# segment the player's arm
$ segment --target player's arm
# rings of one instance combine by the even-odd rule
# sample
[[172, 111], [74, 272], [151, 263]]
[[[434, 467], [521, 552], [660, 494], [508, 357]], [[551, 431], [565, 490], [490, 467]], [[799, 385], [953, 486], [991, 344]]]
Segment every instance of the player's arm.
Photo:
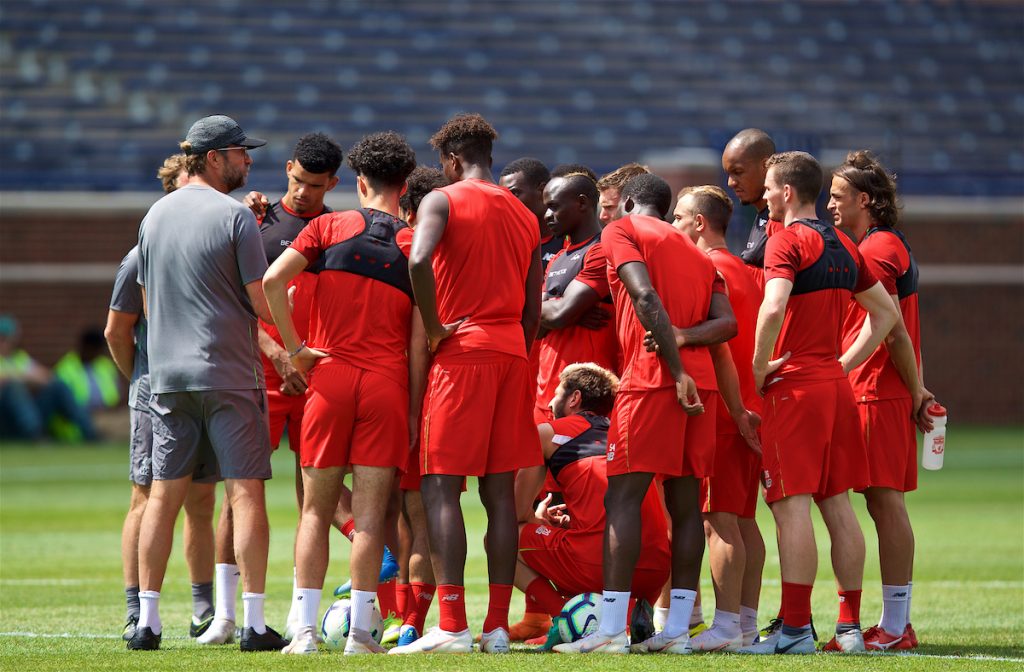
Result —
[[733, 420], [739, 429], [741, 434], [752, 450], [760, 454], [761, 450], [757, 429], [760, 424], [760, 417], [745, 407], [741, 393], [737, 370], [728, 344], [722, 343], [709, 346], [720, 394]]
[[245, 285], [245, 289], [250, 302], [257, 317], [268, 323], [275, 323], [269, 308], [262, 281], [258, 279]]
[[112, 359], [119, 370], [127, 379], [131, 379], [134, 366], [134, 355], [135, 351], [134, 328], [138, 320], [138, 313], [128, 313], [109, 309], [104, 334]]
[[442, 340], [454, 333], [466, 316], [457, 322], [446, 325], [442, 324], [437, 311], [436, 292], [436, 279], [432, 264], [434, 253], [444, 234], [448, 223], [449, 207], [447, 197], [443, 192], [433, 191], [423, 198], [417, 211], [417, 225], [414, 232], [409, 258], [409, 270], [415, 301], [420, 310], [430, 351], [434, 352]]
[[543, 279], [543, 272], [541, 259], [540, 246], [538, 245], [533, 252], [526, 280], [525, 293], [525, 302], [521, 318], [521, 323], [524, 333], [526, 352], [530, 351], [537, 336], [540, 325], [541, 302]]
[[300, 374], [309, 370], [319, 358], [327, 354], [306, 347], [299, 337], [291, 313], [287, 292], [288, 284], [308, 266], [308, 260], [303, 254], [289, 247], [283, 251], [266, 272], [260, 285], [260, 294], [265, 294], [265, 303], [268, 304], [271, 321], [276, 325], [281, 336], [286, 352], [294, 366]]
[[[900, 318], [899, 312], [881, 282], [876, 281], [872, 286], [854, 295], [854, 299], [868, 312], [862, 328], [855, 340], [839, 359], [845, 373], [862, 364], [880, 344]], [[914, 362], [914, 377], [916, 378], [916, 362]], [[911, 347], [910, 356], [913, 361], [913, 352]]]
[[544, 301], [541, 306], [541, 314], [540, 319], [541, 327], [547, 330], [553, 330], [562, 329], [577, 324], [583, 316], [596, 307], [604, 313], [606, 323], [608, 318], [608, 313], [597, 306], [601, 298], [593, 288], [586, 284], [577, 280], [572, 280], [569, 284], [561, 298], [554, 298]]
[[703, 413], [703, 406], [698, 396], [694, 380], [686, 374], [675, 341], [670, 320], [659, 296], [651, 283], [646, 263], [638, 261], [630, 261], [618, 267], [617, 272], [630, 297], [635, 312], [642, 325], [652, 336], [659, 349], [658, 355], [665, 361], [676, 383], [677, 398], [687, 414], [692, 415]]
[[258, 330], [257, 339], [260, 350], [272, 364], [277, 373], [282, 379], [281, 393], [294, 396], [303, 394], [307, 388], [306, 382], [291, 362], [287, 351], [267, 333], [262, 324], [258, 324]]
[[696, 346], [708, 346], [722, 343], [736, 336], [738, 329], [737, 322], [727, 295], [716, 291], [712, 296], [707, 320], [692, 327], [681, 329], [673, 327], [677, 347]]
[[[536, 522], [535, 503], [543, 487], [546, 475], [546, 466], [542, 464], [522, 469], [517, 472], [514, 489], [514, 494], [517, 519], [518, 523]], [[543, 455], [546, 461], [558, 447], [553, 444], [554, 428], [550, 423], [541, 423], [537, 428]]]
[[789, 356], [789, 352], [775, 360], [770, 359], [775, 347], [784, 320], [786, 307], [794, 283], [786, 278], [776, 277], [765, 282], [765, 294], [758, 315], [755, 336], [755, 346], [753, 358], [753, 370], [756, 388], [762, 395], [766, 377], [778, 369]]
[[408, 345], [409, 383], [409, 415], [410, 449], [415, 445], [419, 432], [419, 421], [422, 409], [431, 357], [427, 344], [427, 340], [422, 318], [418, 309], [415, 305], [412, 311], [410, 329], [410, 341]]

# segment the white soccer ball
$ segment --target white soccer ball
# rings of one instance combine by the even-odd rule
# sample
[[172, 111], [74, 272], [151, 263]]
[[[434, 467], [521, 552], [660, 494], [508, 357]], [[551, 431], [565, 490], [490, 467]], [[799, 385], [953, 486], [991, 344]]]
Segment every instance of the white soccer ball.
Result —
[[588, 592], [572, 597], [565, 603], [559, 616], [559, 632], [563, 642], [574, 642], [596, 632], [601, 611], [601, 594]]
[[[344, 650], [350, 630], [351, 608], [351, 599], [343, 598], [334, 602], [324, 615], [321, 624], [321, 635], [327, 648], [331, 650]], [[382, 618], [378, 608], [375, 604], [371, 617], [370, 634], [378, 644], [383, 636]]]

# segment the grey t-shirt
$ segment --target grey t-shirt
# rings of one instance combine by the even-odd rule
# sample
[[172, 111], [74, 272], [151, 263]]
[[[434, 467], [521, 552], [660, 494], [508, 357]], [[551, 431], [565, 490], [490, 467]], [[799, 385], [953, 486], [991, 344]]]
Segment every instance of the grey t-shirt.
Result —
[[243, 286], [261, 279], [268, 266], [255, 217], [248, 208], [226, 195], [206, 186], [188, 185], [160, 199], [150, 209], [140, 226], [138, 282], [145, 287], [149, 315], [148, 350], [150, 357], [151, 388], [153, 393], [225, 389], [265, 389], [265, 382], [257, 344], [257, 319]]
[[138, 320], [134, 326], [135, 352], [133, 370], [129, 388], [128, 403], [129, 407], [140, 410], [148, 410], [150, 395], [150, 379], [148, 367], [146, 324], [141, 289], [137, 282], [138, 270], [138, 245], [123, 258], [116, 276], [109, 309], [128, 314], [138, 314]]

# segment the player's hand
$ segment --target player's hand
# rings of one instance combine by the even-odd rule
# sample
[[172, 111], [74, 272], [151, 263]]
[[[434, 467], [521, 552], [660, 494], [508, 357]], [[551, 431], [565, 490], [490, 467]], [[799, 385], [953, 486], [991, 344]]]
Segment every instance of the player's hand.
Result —
[[594, 305], [579, 318], [577, 325], [590, 330], [599, 330], [605, 327], [608, 323], [611, 317], [610, 312], [600, 305]]
[[428, 333], [428, 347], [431, 353], [435, 353], [441, 342], [455, 333], [459, 326], [468, 319], [468, 316], [460, 319], [455, 322], [443, 325], [441, 332], [434, 334]]
[[243, 198], [243, 204], [251, 210], [257, 219], [262, 220], [266, 213], [269, 202], [266, 196], [260, 192], [255, 191], [251, 191]]
[[298, 353], [290, 358], [292, 363], [297, 371], [303, 375], [303, 380], [305, 380], [304, 374], [308, 372], [319, 360], [329, 356], [328, 353], [308, 347], [302, 347]]
[[928, 407], [935, 401], [935, 396], [921, 385], [919, 395], [912, 396], [913, 410], [913, 418], [918, 428], [923, 434], [934, 429], [934, 421], [927, 411]]
[[677, 399], [683, 408], [686, 414], [692, 416], [704, 413], [704, 407], [699, 397], [695, 382], [690, 376], [683, 374], [679, 380], [675, 383]]
[[755, 387], [759, 395], [764, 396], [764, 389], [768, 376], [778, 370], [791, 356], [791, 352], [788, 351], [780, 357], [769, 361], [764, 369], [760, 369], [755, 365], [753, 370]]
[[[644, 346], [648, 352], [660, 353], [660, 347], [657, 343], [652, 332], [646, 331], [644, 339]], [[677, 349], [686, 346], [684, 331], [674, 326], [672, 328]]]
[[286, 352], [283, 349], [269, 358], [276, 372], [282, 379], [282, 383], [279, 388], [281, 392], [287, 395], [296, 396], [304, 394], [307, 388], [307, 383], [303, 375], [297, 371], [295, 367], [290, 360]]
[[759, 415], [752, 411], [744, 409], [743, 413], [738, 416], [733, 416], [741, 435], [750, 449], [759, 455], [762, 453], [758, 430], [761, 423], [761, 419]]
[[570, 528], [571, 518], [568, 512], [566, 504], [562, 503], [548, 508], [547, 513], [548, 520], [554, 525], [563, 528]]

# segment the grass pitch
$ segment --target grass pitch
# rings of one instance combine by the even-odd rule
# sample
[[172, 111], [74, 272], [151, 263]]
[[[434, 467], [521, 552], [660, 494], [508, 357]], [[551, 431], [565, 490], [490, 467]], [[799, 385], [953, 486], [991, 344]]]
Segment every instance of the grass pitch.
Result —
[[[767, 670], [848, 669], [936, 670], [957, 669], [1021, 669], [1024, 664], [1024, 434], [1021, 429], [953, 428], [944, 470], [921, 473], [919, 490], [907, 497], [918, 540], [912, 618], [923, 644], [915, 655], [744, 658], [730, 655], [695, 655], [688, 657], [573, 657], [519, 653], [504, 657], [470, 656], [375, 657], [343, 660], [338, 654], [294, 658], [273, 654], [240, 654], [236, 647], [201, 648], [186, 637], [191, 598], [179, 533], [160, 602], [165, 634], [161, 652], [127, 652], [119, 637], [124, 614], [119, 552], [120, 529], [128, 500], [127, 447], [115, 444], [91, 448], [37, 448], [15, 445], [0, 446], [0, 670], [101, 670], [338, 669], [515, 669], [538, 665], [550, 670], [687, 668]], [[274, 459], [276, 478], [267, 484], [272, 534], [267, 591], [267, 621], [281, 629], [289, 606], [295, 510], [290, 452], [279, 450]], [[467, 574], [467, 599], [471, 628], [478, 632], [486, 609], [486, 574], [481, 544], [483, 513], [473, 486], [463, 497], [471, 538]], [[824, 528], [819, 525], [820, 568], [814, 594], [815, 622], [824, 636], [838, 613]], [[853, 498], [863, 522], [869, 550], [862, 611], [864, 627], [875, 623], [881, 604], [874, 530], [859, 496]], [[761, 606], [762, 624], [775, 612], [781, 593], [771, 514], [762, 506], [758, 513], [769, 548]], [[335, 533], [325, 595], [347, 576], [348, 543]], [[702, 584], [706, 619], [713, 613], [713, 595], [706, 567]], [[512, 618], [520, 616], [523, 598], [517, 593], [513, 599]], [[435, 607], [427, 626], [437, 623]]]

